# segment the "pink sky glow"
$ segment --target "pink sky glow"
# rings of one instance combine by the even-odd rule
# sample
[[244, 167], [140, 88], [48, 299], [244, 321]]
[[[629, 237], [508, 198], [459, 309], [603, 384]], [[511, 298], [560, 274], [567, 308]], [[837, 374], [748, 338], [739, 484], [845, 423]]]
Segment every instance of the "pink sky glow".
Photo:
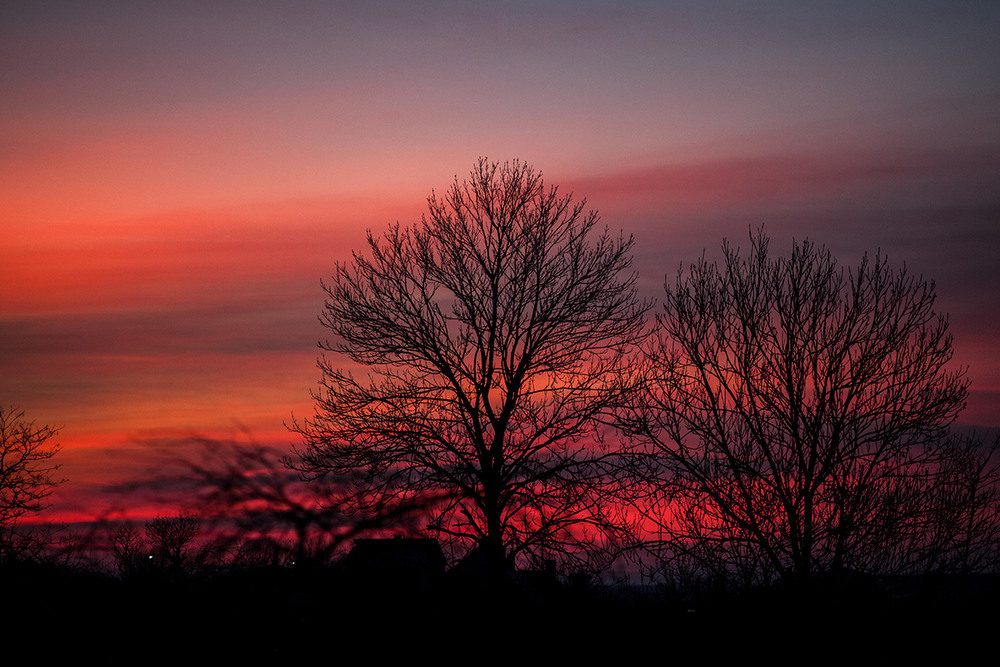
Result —
[[972, 387], [963, 423], [1000, 428], [1000, 41], [1000, 6], [993, 2], [807, 3], [538, 2], [290, 3], [15, 2], [0, 7], [0, 403], [19, 406], [38, 422], [60, 426], [64, 483], [56, 497], [55, 516], [94, 514], [102, 485], [122, 480], [143, 466], [142, 437], [173, 430], [226, 435], [243, 428], [263, 442], [291, 443], [283, 423], [310, 410], [322, 299], [319, 281], [364, 244], [366, 230], [419, 221], [427, 195], [466, 175], [478, 157], [526, 160], [558, 186], [588, 200], [607, 226], [636, 235], [636, 264], [644, 296], [655, 298], [679, 266], [763, 226], [779, 252], [803, 237], [828, 246], [846, 266], [877, 250], [938, 283], [938, 308], [950, 314], [957, 364], [968, 366]]

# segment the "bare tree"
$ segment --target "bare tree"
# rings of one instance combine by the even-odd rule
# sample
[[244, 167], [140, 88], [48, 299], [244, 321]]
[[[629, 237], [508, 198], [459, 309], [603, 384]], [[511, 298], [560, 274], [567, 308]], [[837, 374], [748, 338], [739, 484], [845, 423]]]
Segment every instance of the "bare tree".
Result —
[[115, 560], [116, 569], [121, 577], [128, 578], [135, 576], [143, 567], [143, 559], [147, 557], [145, 541], [140, 533], [130, 521], [112, 529], [109, 536], [110, 547]]
[[0, 407], [0, 551], [8, 556], [34, 541], [30, 533], [20, 531], [19, 522], [24, 516], [40, 512], [47, 507], [46, 500], [61, 480], [53, 478], [60, 465], [51, 462], [61, 447], [49, 441], [58, 433], [57, 429], [27, 420], [22, 409]]
[[338, 499], [340, 494], [340, 479], [304, 482], [294, 470], [282, 463], [278, 453], [271, 448], [251, 442], [193, 437], [189, 441], [199, 446], [197, 455], [184, 458], [178, 463], [199, 482], [193, 494], [203, 520], [213, 525], [217, 544], [229, 550], [235, 565], [275, 564], [279, 563], [303, 566], [328, 562], [337, 550], [362, 530], [377, 528], [393, 516], [347, 517]]
[[476, 548], [494, 571], [518, 559], [549, 559], [590, 529], [603, 529], [597, 487], [603, 453], [599, 444], [602, 419], [623, 399], [628, 352], [640, 338], [646, 306], [637, 301], [630, 269], [632, 238], [594, 233], [598, 215], [544, 184], [540, 174], [521, 162], [501, 164], [480, 160], [465, 183], [456, 180], [442, 199], [432, 193], [422, 223], [409, 228], [392, 225], [381, 238], [368, 237], [368, 253], [336, 267], [321, 320], [335, 338], [320, 347], [337, 354], [336, 360], [321, 357], [322, 381], [314, 417], [294, 427], [306, 438], [295, 465], [309, 475], [336, 474], [354, 478], [350, 507], [365, 512], [433, 503], [430, 527], [463, 549]]
[[955, 435], [944, 443], [932, 487], [928, 488], [922, 499], [926, 520], [924, 527], [916, 536], [916, 542], [905, 549], [906, 559], [921, 571], [956, 575], [962, 579], [979, 574], [1000, 572], [1000, 436], [988, 441], [982, 434], [974, 433], [963, 435]]
[[198, 534], [199, 520], [197, 514], [183, 513], [176, 516], [158, 517], [147, 522], [145, 531], [147, 540], [157, 565], [164, 565], [175, 576], [184, 575], [191, 563], [191, 552], [193, 543]]
[[639, 443], [634, 501], [650, 516], [658, 559], [749, 584], [780, 578], [789, 584], [805, 585], [818, 573], [887, 567], [898, 545], [926, 543], [931, 490], [939, 489], [953, 449], [947, 445], [947, 430], [964, 406], [967, 384], [962, 370], [948, 370], [953, 350], [946, 318], [934, 312], [935, 285], [890, 266], [881, 254], [844, 271], [826, 250], [807, 242], [794, 243], [789, 257], [770, 258], [767, 236], [753, 235], [747, 256], [725, 242], [721, 265], [703, 259], [678, 275], [675, 286], [667, 283], [663, 310], [658, 316], [658, 332], [645, 360], [645, 391], [636, 395], [622, 425]]

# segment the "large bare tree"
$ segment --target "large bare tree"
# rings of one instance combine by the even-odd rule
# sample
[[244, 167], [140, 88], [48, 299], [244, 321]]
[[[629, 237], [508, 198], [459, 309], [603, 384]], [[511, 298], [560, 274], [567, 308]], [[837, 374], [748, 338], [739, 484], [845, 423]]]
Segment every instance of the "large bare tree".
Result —
[[352, 505], [362, 513], [430, 504], [429, 527], [461, 549], [475, 549], [494, 572], [520, 559], [530, 561], [579, 551], [563, 548], [591, 530], [606, 528], [601, 509], [601, 425], [624, 397], [629, 352], [641, 337], [646, 306], [637, 299], [630, 270], [632, 238], [596, 230], [598, 215], [544, 183], [539, 172], [518, 161], [500, 164], [481, 159], [464, 182], [455, 181], [443, 198], [431, 193], [426, 214], [414, 227], [391, 226], [380, 239], [369, 234], [367, 254], [355, 253], [353, 261], [336, 266], [321, 320], [335, 337], [320, 346], [336, 355], [321, 357], [322, 384], [316, 395], [316, 416], [294, 426], [306, 438], [295, 465], [307, 474], [353, 475]]
[[635, 500], [648, 515], [657, 559], [710, 576], [740, 577], [749, 585], [779, 578], [790, 584], [805, 584], [817, 574], [851, 568], [874, 570], [898, 563], [899, 545], [915, 546], [933, 539], [927, 529], [941, 514], [927, 496], [950, 474], [948, 461], [956, 452], [946, 432], [965, 404], [967, 385], [962, 369], [951, 370], [952, 342], [946, 318], [934, 311], [935, 285], [891, 266], [881, 254], [846, 269], [838, 266], [829, 251], [807, 242], [793, 243], [790, 255], [772, 258], [766, 235], [752, 235], [748, 253], [726, 243], [721, 263], [701, 259], [668, 283], [656, 335], [644, 362], [645, 392], [636, 394], [623, 424], [637, 442]]

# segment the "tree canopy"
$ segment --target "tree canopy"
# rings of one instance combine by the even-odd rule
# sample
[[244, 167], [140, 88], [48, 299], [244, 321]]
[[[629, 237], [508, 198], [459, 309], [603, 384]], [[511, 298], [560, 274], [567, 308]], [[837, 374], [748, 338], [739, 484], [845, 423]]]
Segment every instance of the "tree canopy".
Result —
[[51, 461], [61, 448], [49, 441], [59, 433], [57, 429], [30, 421], [22, 409], [0, 406], [0, 556], [10, 555], [33, 546], [34, 539], [30, 533], [20, 531], [18, 524], [26, 516], [40, 512], [47, 506], [46, 501], [57, 484], [61, 483], [54, 476], [59, 466]]
[[427, 213], [412, 227], [392, 226], [379, 238], [369, 232], [367, 254], [355, 253], [351, 262], [339, 264], [325, 289], [327, 298], [321, 320], [334, 337], [320, 346], [335, 356], [320, 357], [321, 387], [315, 394], [316, 415], [294, 426], [305, 438], [294, 465], [309, 475], [337, 475], [349, 480], [350, 505], [359, 512], [395, 511], [412, 506], [427, 511], [430, 528], [464, 552], [476, 549], [493, 569], [509, 566], [515, 557], [536, 560], [577, 553], [606, 539], [613, 525], [603, 516], [601, 427], [626, 397], [629, 355], [641, 339], [646, 305], [638, 300], [630, 270], [632, 238], [597, 230], [598, 214], [544, 183], [540, 173], [518, 160], [502, 164], [481, 159], [464, 182], [456, 180], [443, 196], [430, 194]]
[[962, 369], [951, 369], [952, 344], [947, 318], [934, 310], [935, 285], [889, 264], [883, 255], [867, 256], [851, 268], [839, 267], [829, 251], [806, 241], [793, 244], [790, 255], [773, 258], [765, 234], [752, 235], [749, 253], [725, 243], [721, 263], [701, 259], [667, 283], [655, 338], [644, 354], [644, 391], [635, 394], [623, 423], [638, 444], [636, 497], [654, 518], [658, 557], [708, 572], [761, 584], [776, 576], [788, 582], [803, 583], [816, 574], [850, 568], [876, 572], [899, 555], [898, 546], [913, 547], [930, 539], [938, 507], [931, 500], [957, 451], [949, 444], [948, 429], [964, 406], [968, 386]]

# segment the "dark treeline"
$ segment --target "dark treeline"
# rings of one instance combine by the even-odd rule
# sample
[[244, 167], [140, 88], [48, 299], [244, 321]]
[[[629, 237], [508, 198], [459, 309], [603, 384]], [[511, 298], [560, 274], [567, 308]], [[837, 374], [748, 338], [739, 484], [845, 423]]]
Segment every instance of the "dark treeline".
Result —
[[140, 523], [106, 518], [73, 541], [28, 528], [23, 519], [40, 511], [55, 479], [53, 431], [12, 410], [2, 411], [2, 550], [5, 585], [38, 614], [51, 604], [98, 608], [132, 637], [155, 637], [154, 627], [239, 636], [241, 649], [321, 655], [312, 639], [335, 627], [356, 640], [366, 629], [464, 627], [474, 632], [486, 615], [524, 631], [537, 626], [666, 629], [677, 638], [724, 628], [733, 634], [768, 623], [794, 624], [802, 638], [834, 618], [913, 627], [930, 619], [965, 623], [992, 616], [1000, 568], [1000, 439], [955, 428], [969, 389], [963, 366], [954, 364], [947, 317], [936, 309], [934, 284], [877, 254], [844, 268], [823, 248], [803, 240], [777, 256], [764, 232], [751, 233], [746, 249], [725, 242], [721, 261], [699, 260], [668, 280], [659, 306], [638, 298], [629, 237], [598, 228], [598, 217], [525, 164], [479, 161], [468, 179], [429, 199], [425, 218], [413, 227], [392, 226], [323, 282], [327, 297], [321, 320], [328, 329], [313, 414], [290, 425], [299, 443], [284, 452], [246, 442], [190, 438], [174, 472], [188, 485], [176, 511]]

